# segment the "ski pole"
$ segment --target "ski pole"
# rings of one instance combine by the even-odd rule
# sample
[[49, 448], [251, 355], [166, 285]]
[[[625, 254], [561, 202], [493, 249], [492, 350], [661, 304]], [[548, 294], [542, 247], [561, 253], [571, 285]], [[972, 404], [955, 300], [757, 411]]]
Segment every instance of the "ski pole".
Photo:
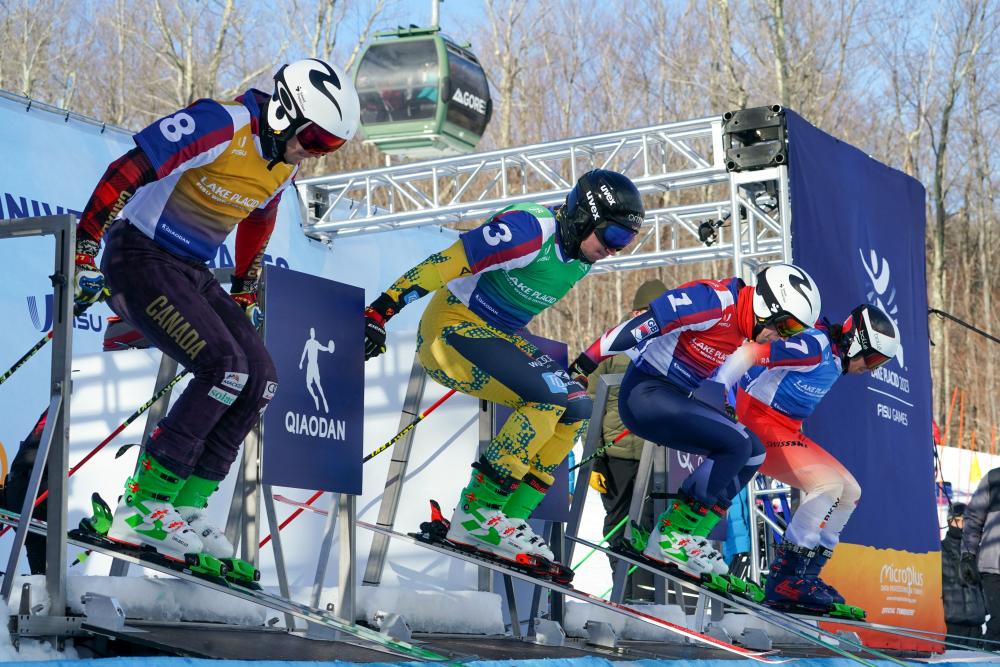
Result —
[[[176, 385], [189, 371], [184, 370], [153, 395], [147, 402], [142, 405], [134, 412], [100, 443], [93, 448], [86, 456], [68, 471], [67, 478], [72, 476], [76, 472], [126, 428]], [[47, 489], [38, 496], [32, 507], [36, 507], [48, 497], [49, 493]], [[6, 533], [10, 526], [5, 526], [0, 532], [0, 536]]]
[[53, 333], [50, 331], [36, 343], [0, 377], [0, 384], [2, 384], [14, 374], [18, 370], [43, 347], [51, 340]]
[[[52, 339], [53, 331], [50, 330], [19, 359], [2, 375], [0, 375], [0, 386], [7, 380], [41, 349]], [[77, 304], [74, 308], [74, 316], [79, 316], [90, 306]]]
[[427, 416], [449, 398], [456, 393], [456, 389], [452, 389], [423, 412], [413, 421], [405, 427], [391, 439], [364, 457], [361, 463], [365, 463], [390, 447], [401, 438]]
[[[613, 527], [611, 531], [606, 535], [602, 539], [599, 543], [599, 545], [603, 545], [609, 541], [623, 526], [630, 518], [626, 515], [617, 525]], [[574, 572], [578, 568], [598, 550], [596, 549], [591, 549], [586, 555], [571, 568]]]
[[609, 448], [631, 432], [627, 429], [625, 429], [617, 436], [616, 436], [612, 442], [600, 448], [592, 454], [581, 461], [569, 469], [569, 473], [579, 468], [605, 453]]
[[[304, 508], [300, 507], [293, 512], [283, 521], [278, 526], [277, 531], [280, 531], [302, 513], [304, 512]], [[305, 501], [305, 505], [310, 505], [318, 499], [322, 495], [323, 491], [316, 491], [310, 498]], [[258, 546], [262, 548], [272, 539], [272, 533], [263, 538]]]

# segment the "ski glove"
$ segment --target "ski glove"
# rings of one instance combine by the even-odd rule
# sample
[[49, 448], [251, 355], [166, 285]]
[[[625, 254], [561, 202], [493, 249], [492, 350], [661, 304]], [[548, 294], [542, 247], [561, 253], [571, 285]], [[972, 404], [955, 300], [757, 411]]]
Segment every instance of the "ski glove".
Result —
[[255, 328], [259, 328], [263, 321], [263, 313], [257, 302], [257, 281], [240, 278], [233, 276], [230, 291], [230, 296], [243, 310]]
[[364, 314], [365, 320], [365, 359], [366, 361], [383, 353], [386, 351], [386, 340], [385, 319], [375, 310], [371, 307], [367, 307]]
[[596, 471], [592, 471], [589, 482], [589, 486], [601, 494], [606, 494], [607, 492], [606, 478], [604, 474]]
[[584, 353], [581, 353], [573, 362], [568, 369], [570, 376], [586, 390], [589, 386], [589, 381], [588, 376], [592, 374], [599, 365]]
[[978, 569], [977, 556], [969, 551], [961, 554], [960, 566], [959, 571], [961, 581], [966, 585], [970, 586], [979, 585], [981, 580], [980, 573]]
[[99, 249], [99, 243], [90, 239], [78, 239], [75, 258], [74, 291], [74, 300], [76, 305], [85, 307], [103, 300], [109, 294], [103, 274], [96, 265], [95, 259]]
[[393, 298], [383, 291], [365, 310], [365, 362], [385, 352], [385, 324], [397, 313], [401, 307]]

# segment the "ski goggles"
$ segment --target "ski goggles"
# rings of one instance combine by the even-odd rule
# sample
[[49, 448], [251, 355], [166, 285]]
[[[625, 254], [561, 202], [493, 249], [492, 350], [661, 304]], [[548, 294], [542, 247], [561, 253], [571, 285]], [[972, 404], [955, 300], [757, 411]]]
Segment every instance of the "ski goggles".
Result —
[[786, 338], [802, 332], [810, 327], [803, 323], [793, 316], [785, 314], [767, 318], [757, 318], [757, 323], [763, 327], [773, 326], [781, 338]]
[[610, 221], [594, 229], [598, 238], [607, 249], [616, 251], [624, 249], [636, 238], [638, 231], [625, 226], [613, 221]]
[[858, 337], [856, 334], [854, 340], [848, 349], [848, 358], [862, 357], [868, 370], [874, 370], [887, 363], [892, 359], [890, 357], [874, 348], [864, 346], [858, 341]]
[[884, 365], [889, 362], [891, 358], [880, 352], [873, 350], [862, 354], [864, 360], [867, 368], [870, 370], [874, 370]]
[[334, 152], [343, 146], [346, 140], [335, 135], [325, 130], [315, 123], [310, 122], [297, 132], [296, 136], [300, 144], [305, 151], [313, 155], [322, 155]]

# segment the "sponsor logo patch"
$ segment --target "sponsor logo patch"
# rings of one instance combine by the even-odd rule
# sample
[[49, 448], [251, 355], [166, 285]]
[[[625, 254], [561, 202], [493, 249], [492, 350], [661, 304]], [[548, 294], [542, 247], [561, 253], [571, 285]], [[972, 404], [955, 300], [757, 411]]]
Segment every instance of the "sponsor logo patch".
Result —
[[[549, 372], [541, 374], [543, 379], [552, 393], [567, 394], [566, 381], [558, 374]], [[561, 373], [561, 375], [565, 375], [565, 373]]]
[[210, 397], [230, 407], [238, 397], [218, 387], [212, 387], [208, 393]]
[[265, 387], [263, 395], [263, 399], [270, 400], [274, 397], [277, 389], [277, 382], [268, 382]]
[[659, 329], [654, 318], [649, 318], [649, 319], [633, 329], [632, 329], [631, 333], [637, 342], [640, 342], [645, 339], [658, 333]]
[[222, 386], [230, 388], [238, 391], [242, 391], [248, 379], [248, 374], [232, 372], [227, 372], [222, 382]]

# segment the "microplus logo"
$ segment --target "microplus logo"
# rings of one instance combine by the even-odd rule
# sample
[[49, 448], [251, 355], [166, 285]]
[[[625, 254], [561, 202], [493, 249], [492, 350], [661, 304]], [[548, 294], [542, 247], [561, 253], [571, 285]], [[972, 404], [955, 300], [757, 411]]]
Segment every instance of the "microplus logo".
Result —
[[[859, 248], [859, 254], [861, 261], [869, 280], [869, 289], [866, 294], [869, 303], [879, 308], [889, 316], [896, 325], [897, 329], [902, 333], [898, 320], [898, 306], [895, 302], [897, 292], [891, 283], [891, 272], [888, 261], [884, 257], [880, 258], [874, 249], [870, 250], [870, 262], [866, 261], [864, 251]], [[900, 344], [895, 358], [901, 368], [905, 368], [904, 359], [904, 346]]]
[[[53, 324], [53, 294], [48, 294], [41, 298], [31, 295], [26, 297], [28, 313], [32, 323], [36, 330], [43, 332], [49, 331]], [[73, 321], [73, 328], [84, 331], [101, 332], [104, 328], [104, 321], [102, 316], [90, 313], [84, 313], [75, 317]]]

